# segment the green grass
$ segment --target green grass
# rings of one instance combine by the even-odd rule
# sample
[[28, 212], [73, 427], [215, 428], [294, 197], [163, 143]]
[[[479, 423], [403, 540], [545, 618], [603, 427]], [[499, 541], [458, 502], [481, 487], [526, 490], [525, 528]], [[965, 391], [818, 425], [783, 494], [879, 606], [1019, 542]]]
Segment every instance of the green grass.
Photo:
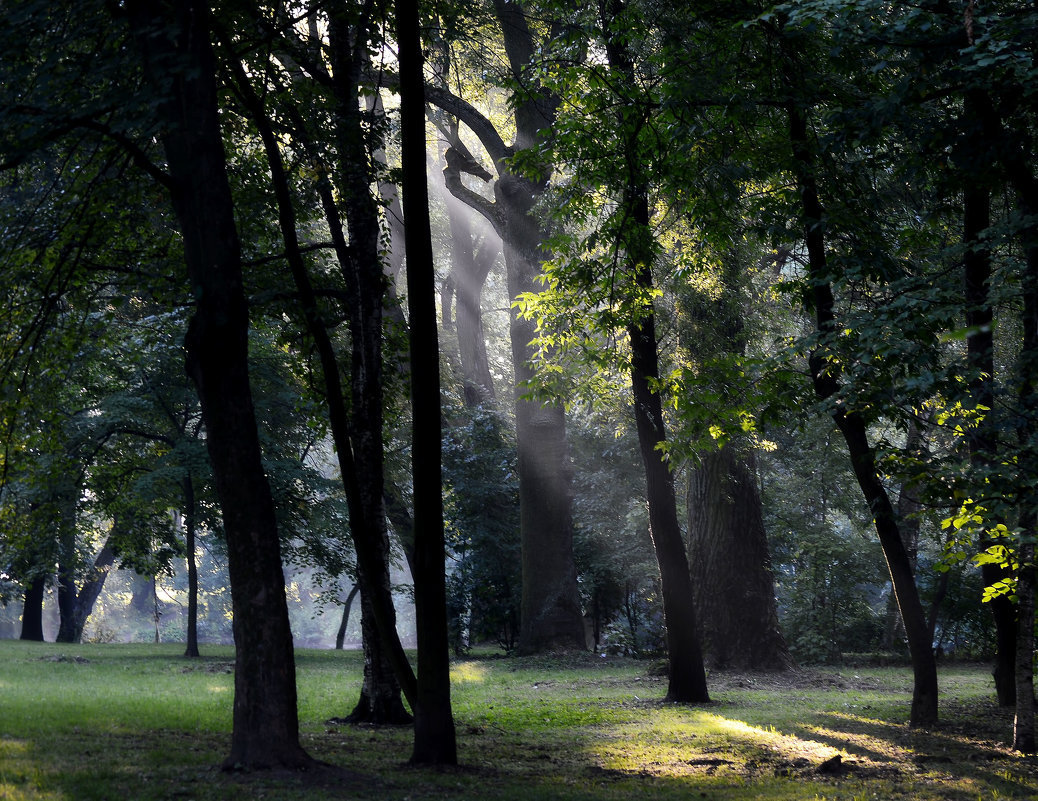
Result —
[[[343, 769], [334, 775], [224, 774], [216, 768], [229, 746], [233, 678], [231, 649], [207, 647], [204, 660], [185, 661], [178, 645], [58, 645], [0, 641], [0, 801], [126, 801], [168, 799], [372, 799], [632, 799], [846, 799], [1032, 799], [1038, 797], [1038, 763], [1008, 751], [1012, 714], [995, 706], [988, 670], [975, 665], [942, 670], [942, 724], [931, 731], [914, 731], [905, 726], [911, 675], [902, 667], [800, 672], [785, 675], [715, 673], [710, 679], [713, 704], [699, 707], [662, 705], [665, 684], [648, 663], [586, 656], [529, 659], [477, 658], [455, 664], [453, 694], [462, 767], [446, 771], [408, 767], [411, 729], [338, 726], [324, 722], [351, 710], [363, 667], [357, 652], [307, 651], [298, 652], [301, 737], [310, 754]], [[838, 753], [843, 761], [839, 773], [818, 772], [818, 767]]]

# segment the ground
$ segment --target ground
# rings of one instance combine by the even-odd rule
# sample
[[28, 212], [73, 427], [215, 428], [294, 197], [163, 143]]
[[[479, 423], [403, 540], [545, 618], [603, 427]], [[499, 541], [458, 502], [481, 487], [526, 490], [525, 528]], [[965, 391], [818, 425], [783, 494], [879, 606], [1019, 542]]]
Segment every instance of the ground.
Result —
[[300, 727], [305, 748], [329, 766], [306, 774], [265, 773], [225, 774], [216, 767], [228, 747], [233, 675], [231, 651], [213, 647], [202, 660], [183, 660], [180, 646], [126, 645], [63, 646], [0, 641], [0, 798], [4, 801], [135, 799], [408, 799], [624, 799], [640, 797], [667, 799], [1032, 799], [1038, 797], [1038, 761], [1009, 751], [1012, 714], [996, 707], [989, 671], [982, 665], [948, 665], [941, 670], [941, 725], [927, 732], [906, 727], [911, 677], [905, 668], [816, 669], [780, 674], [713, 673], [709, 678], [712, 704], [697, 707], [662, 704], [666, 681], [653, 663], [589, 655], [523, 659], [486, 656], [453, 665], [453, 696], [462, 766], [444, 770], [409, 767], [411, 729], [352, 727], [325, 722], [351, 709], [360, 684], [361, 659], [357, 652], [299, 651]]

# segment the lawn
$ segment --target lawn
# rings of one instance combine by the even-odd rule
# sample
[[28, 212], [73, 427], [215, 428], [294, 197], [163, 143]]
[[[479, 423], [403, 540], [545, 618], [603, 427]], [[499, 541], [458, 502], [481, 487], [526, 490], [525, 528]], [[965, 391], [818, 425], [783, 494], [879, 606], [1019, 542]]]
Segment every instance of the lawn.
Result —
[[159, 799], [378, 799], [683, 799], [1038, 799], [1038, 761], [1013, 754], [1007, 747], [1013, 716], [995, 706], [990, 678], [984, 666], [948, 666], [941, 671], [942, 725], [928, 732], [906, 727], [911, 675], [903, 668], [804, 670], [784, 675], [715, 673], [709, 677], [713, 702], [705, 706], [662, 705], [665, 684], [652, 663], [591, 656], [524, 659], [489, 656], [455, 663], [453, 688], [461, 767], [447, 770], [409, 768], [410, 729], [333, 726], [325, 721], [348, 712], [355, 700], [363, 663], [358, 652], [302, 651], [298, 653], [301, 736], [310, 753], [342, 770], [315, 774], [224, 774], [215, 767], [228, 748], [233, 682], [231, 649], [207, 647], [203, 660], [184, 660], [177, 645], [61, 645], [0, 641], [0, 798], [4, 801], [129, 801]]

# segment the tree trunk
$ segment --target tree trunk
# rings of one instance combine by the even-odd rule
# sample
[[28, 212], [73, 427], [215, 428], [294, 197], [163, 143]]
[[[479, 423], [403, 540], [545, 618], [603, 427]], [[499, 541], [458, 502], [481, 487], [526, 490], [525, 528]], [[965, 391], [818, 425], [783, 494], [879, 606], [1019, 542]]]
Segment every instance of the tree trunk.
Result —
[[740, 453], [730, 444], [717, 451], [705, 453], [690, 475], [688, 491], [689, 555], [702, 647], [709, 662], [715, 667], [744, 670], [788, 670], [794, 665], [779, 627], [767, 539], [763, 523], [753, 452]]
[[[565, 412], [562, 406], [524, 399], [526, 383], [534, 378], [531, 342], [536, 334], [534, 321], [521, 319], [516, 308], [511, 309], [510, 338], [515, 377], [515, 410], [519, 485], [522, 576], [519, 653], [525, 655], [556, 650], [585, 650], [586, 644], [572, 545], [571, 492], [572, 472], [566, 438]], [[499, 202], [506, 209], [507, 229], [504, 248], [510, 298], [514, 301], [523, 293], [541, 290], [536, 280], [540, 272], [540, 234], [528, 208], [516, 207], [517, 200], [533, 201], [518, 179], [503, 174], [494, 186]]]
[[183, 480], [183, 489], [185, 505], [185, 543], [188, 573], [188, 598], [185, 658], [200, 658], [197, 631], [198, 607], [198, 580], [196, 542], [197, 512], [193, 480], [189, 473]]
[[[861, 417], [838, 405], [832, 410], [832, 416], [847, 445], [854, 473], [865, 500], [874, 517], [874, 522], [891, 578], [893, 589], [905, 627], [914, 675], [913, 695], [910, 714], [910, 726], [934, 725], [938, 718], [938, 687], [936, 665], [930, 634], [907, 551], [901, 536], [895, 511], [877, 469], [874, 452], [869, 444], [865, 424]], [[824, 239], [824, 210], [818, 195], [814, 159], [809, 146], [807, 120], [802, 108], [791, 102], [788, 107], [791, 146], [801, 200], [811, 286], [810, 294], [816, 317], [816, 330], [823, 336], [831, 336], [836, 326], [834, 303]], [[817, 349], [810, 354], [809, 362], [815, 393], [820, 400], [830, 400], [839, 391], [839, 374]]]
[[235, 687], [231, 751], [224, 763], [226, 769], [309, 766], [313, 762], [299, 744], [293, 644], [289, 623], [274, 504], [262, 462], [248, 373], [248, 311], [242, 280], [241, 257], [220, 129], [208, 6], [189, 0], [127, 4], [140, 47], [145, 72], [158, 95], [156, 109], [164, 128], [161, 135], [169, 170], [169, 186], [184, 242], [185, 258], [196, 304], [185, 341], [188, 373], [197, 387], [207, 434], [207, 445], [227, 540], [236, 651]]
[[[922, 508], [917, 496], [918, 487], [909, 482], [904, 482], [900, 488], [897, 505], [897, 515], [901, 532], [913, 571], [916, 571], [920, 526], [919, 514]], [[888, 597], [884, 635], [882, 645], [887, 650], [894, 650], [896, 642], [904, 636], [904, 627], [897, 604], [895, 595], [892, 591]], [[928, 451], [921, 429], [914, 419], [909, 423], [906, 439], [905, 451], [912, 457], [918, 457], [926, 455]], [[935, 603], [927, 620], [933, 621], [938, 604]], [[938, 581], [947, 581], [947, 573], [942, 573]], [[931, 632], [931, 639], [935, 624], [929, 621], [928, 626]]]
[[44, 642], [43, 626], [43, 606], [46, 588], [46, 577], [38, 576], [25, 586], [23, 601], [22, 621], [20, 639], [22, 640]]
[[348, 626], [352, 605], [360, 590], [359, 584], [355, 584], [347, 596], [346, 600], [343, 605], [343, 609], [340, 624], [337, 631], [335, 641], [335, 650], [343, 650], [345, 637]]
[[374, 725], [401, 725], [413, 722], [413, 717], [408, 713], [401, 700], [401, 688], [392, 663], [385, 652], [384, 644], [366, 595], [361, 590], [361, 624], [364, 658], [363, 680], [359, 700], [345, 720], [355, 724], [364, 723]]
[[[370, 191], [373, 180], [365, 124], [358, 105], [358, 91], [371, 18], [352, 26], [352, 12], [344, 8], [329, 12], [329, 50], [334, 78], [335, 109], [334, 122], [338, 153], [337, 176], [349, 237], [348, 246], [342, 236], [342, 225], [336, 208], [325, 198], [323, 202], [336, 245], [336, 253], [347, 287], [351, 350], [349, 419], [343, 421], [336, 444], [344, 481], [349, 482], [350, 523], [358, 564], [358, 574], [362, 589], [362, 612], [369, 610], [386, 656], [409, 703], [414, 707], [418, 684], [397, 635], [389, 572], [389, 544], [384, 503], [383, 403], [384, 399], [383, 314], [388, 284], [382, 264], [378, 206]], [[333, 367], [322, 360], [326, 382]], [[341, 393], [327, 395], [340, 403]]]
[[[498, 249], [490, 246], [488, 240], [495, 235], [488, 232], [481, 244], [477, 245], [468, 215], [460, 210], [453, 201], [448, 200], [446, 207], [451, 239], [451, 270], [450, 279], [456, 301], [456, 330], [463, 385], [463, 396], [466, 406], [471, 408], [483, 403], [492, 403], [496, 396], [487, 353], [481, 306], [481, 294]], [[448, 304], [444, 314], [450, 313]]]
[[[321, 178], [318, 190], [347, 288], [352, 354], [349, 412], [347, 407], [336, 351], [316, 303], [316, 296], [299, 246], [295, 213], [287, 175], [277, 139], [260, 100], [239, 62], [231, 64], [242, 98], [263, 141], [271, 174], [288, 264], [299, 294], [306, 326], [314, 342], [320, 362], [330, 427], [349, 509], [350, 531], [357, 559], [358, 581], [362, 589], [362, 625], [366, 663], [366, 689], [355, 713], [362, 713], [362, 707], [374, 710], [388, 709], [393, 716], [404, 710], [399, 698], [401, 688], [413, 705], [416, 689], [415, 678], [397, 635], [388, 566], [389, 548], [382, 497], [384, 481], [382, 429], [383, 369], [381, 348], [382, 312], [386, 289], [379, 249], [378, 219], [368, 180], [368, 156], [356, 94], [359, 62], [351, 56], [351, 43], [358, 33], [337, 13], [330, 19], [329, 38], [336, 79], [337, 121], [344, 200], [351, 240], [348, 246], [330, 184]], [[301, 144], [311, 146], [303, 119], [289, 110]], [[389, 669], [396, 675], [392, 681], [376, 672]], [[357, 48], [365, 47], [366, 31], [361, 30]], [[393, 699], [382, 699], [383, 690], [396, 693]], [[233, 44], [225, 34], [225, 46], [233, 52]]]
[[[1030, 488], [1025, 488], [1020, 517], [1021, 540], [1018, 547], [1017, 598], [1017, 633], [1015, 659], [1015, 693], [1014, 750], [1029, 754], [1035, 753], [1038, 748], [1035, 727], [1034, 666], [1035, 639], [1034, 632], [1036, 611], [1035, 606], [1036, 574], [1034, 538], [1038, 524], [1038, 513]], [[1033, 446], [1035, 427], [1035, 402], [1038, 391], [1038, 248], [1035, 244], [1035, 230], [1033, 224], [1025, 229], [1026, 264], [1022, 282], [1023, 307], [1022, 318], [1022, 341], [1017, 370], [1019, 384], [1018, 403], [1024, 412], [1017, 439], [1022, 451], [1019, 466], [1022, 476], [1033, 476], [1038, 458]], [[1032, 219], [1038, 198], [1030, 195], [1036, 188], [1032, 179], [1027, 181], [1029, 193], [1023, 194], [1021, 205], [1025, 219]], [[1019, 170], [1030, 178], [1030, 171]]]
[[[1018, 618], [1015, 660], [1015, 710], [1013, 750], [1032, 755], [1037, 751], [1035, 725], [1035, 703], [1033, 673], [1034, 669], [1035, 581], [1035, 547], [1033, 542], [1023, 542], [1019, 547], [1017, 555], [1020, 567], [1017, 573], [1017, 614]], [[1034, 536], [1034, 515], [1028, 514], [1025, 521], [1025, 536]]]
[[[635, 297], [648, 299], [626, 327], [631, 349], [631, 380], [638, 441], [645, 472], [650, 531], [660, 571], [669, 661], [669, 682], [666, 700], [674, 702], [709, 702], [705, 671], [699, 642], [691, 575], [678, 519], [673, 479], [665, 456], [667, 438], [659, 390], [659, 349], [653, 305], [652, 240], [648, 178], [638, 150], [637, 133], [629, 133], [627, 116], [620, 114], [615, 122], [624, 140], [620, 157], [625, 178], [622, 205], [627, 223], [615, 245], [622, 251], [622, 265]], [[600, 0], [598, 8], [609, 66], [620, 86], [635, 86], [635, 62], [623, 33], [614, 28], [625, 9], [624, 0]]]
[[115, 554], [107, 540], [96, 557], [91, 571], [77, 595], [74, 619], [73, 642], [81, 643], [86, 623], [101, 593], [115, 558]]
[[62, 493], [58, 500], [59, 553], [57, 579], [57, 595], [59, 615], [59, 628], [55, 641], [61, 643], [72, 643], [76, 641], [76, 612], [77, 590], [75, 577], [77, 560], [76, 547], [76, 514], [78, 486]]
[[417, 630], [418, 666], [413, 763], [457, 764], [456, 739], [450, 696], [449, 653], [445, 576], [446, 553], [442, 493], [442, 441], [438, 339], [435, 278], [427, 193], [423, 61], [417, 0], [395, 0], [400, 79], [402, 178], [407, 262], [412, 424], [412, 476], [414, 515], [414, 586]]
[[631, 378], [640, 450], [645, 470], [651, 535], [661, 575], [669, 661], [669, 679], [666, 701], [709, 703], [705, 672], [698, 640], [690, 572], [677, 516], [673, 480], [662, 454], [657, 446], [666, 442], [660, 396], [650, 388], [650, 379], [659, 379], [654, 320], [651, 315], [641, 321], [641, 326], [629, 328], [632, 347]]
[[[966, 249], [963, 259], [967, 336], [967, 357], [971, 372], [969, 383], [970, 396], [975, 407], [994, 409], [994, 372], [993, 313], [988, 296], [991, 269], [990, 252], [982, 243], [982, 234], [990, 227], [990, 191], [978, 183], [979, 177], [966, 186], [963, 196], [963, 238]], [[993, 673], [999, 706], [1010, 707], [1015, 704], [1015, 683], [1016, 613], [1009, 596], [1001, 595], [988, 604], [994, 620], [996, 637], [996, 652]], [[989, 422], [982, 420], [979, 425], [968, 430], [967, 439], [971, 469], [978, 474], [977, 479], [983, 482], [983, 474], [997, 462], [997, 436]], [[986, 564], [980, 569], [985, 586], [990, 586], [1010, 575], [1002, 565]], [[966, 112], [968, 123], [978, 112], [975, 92], [967, 97]], [[994, 543], [983, 537], [977, 546], [981, 552]]]

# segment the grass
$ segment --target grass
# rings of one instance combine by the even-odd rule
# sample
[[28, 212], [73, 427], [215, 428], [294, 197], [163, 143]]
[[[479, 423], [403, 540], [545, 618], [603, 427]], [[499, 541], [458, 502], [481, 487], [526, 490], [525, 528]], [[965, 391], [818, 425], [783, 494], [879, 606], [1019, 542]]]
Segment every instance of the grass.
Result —
[[233, 684], [231, 649], [207, 647], [204, 660], [184, 660], [178, 645], [59, 645], [0, 641], [0, 800], [5, 801], [85, 801], [271, 799], [302, 801], [345, 798], [378, 801], [413, 799], [710, 799], [714, 801], [872, 799], [1033, 799], [1038, 797], [1038, 762], [1007, 749], [1012, 713], [996, 708], [988, 670], [980, 666], [952, 666], [942, 670], [942, 724], [929, 732], [906, 727], [910, 674], [903, 668], [807, 670], [785, 675], [717, 673], [710, 677], [713, 704], [698, 707], [661, 704], [665, 684], [648, 663], [590, 656], [526, 659], [480, 658], [455, 664], [453, 694], [461, 767], [445, 771], [408, 767], [412, 731], [329, 725], [325, 720], [350, 711], [360, 682], [362, 663], [359, 652], [298, 651], [301, 738], [311, 754], [343, 769], [334, 775], [222, 774], [216, 767], [228, 748]]

